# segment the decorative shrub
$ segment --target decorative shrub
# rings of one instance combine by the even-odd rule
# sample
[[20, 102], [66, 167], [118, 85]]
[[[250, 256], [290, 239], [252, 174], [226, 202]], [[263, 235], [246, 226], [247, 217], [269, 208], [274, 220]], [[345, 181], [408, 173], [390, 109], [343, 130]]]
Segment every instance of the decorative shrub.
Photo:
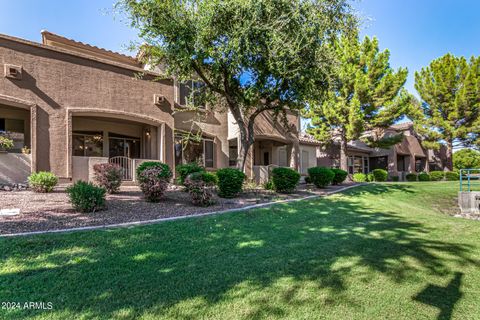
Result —
[[417, 181], [417, 174], [413, 173], [408, 173], [406, 176], [406, 180], [410, 182], [414, 182]]
[[431, 179], [430, 175], [428, 173], [424, 172], [418, 174], [418, 181], [430, 181]]
[[353, 181], [358, 183], [367, 182], [367, 175], [363, 173], [356, 173], [354, 174], [353, 175]]
[[315, 186], [319, 188], [323, 188], [332, 183], [333, 180], [335, 176], [335, 174], [331, 169], [323, 167], [313, 167], [308, 169], [308, 173], [312, 182]]
[[32, 173], [28, 178], [29, 185], [31, 189], [35, 192], [42, 193], [46, 193], [51, 192], [58, 182], [58, 177], [54, 174], [50, 172], [41, 171], [36, 173]]
[[293, 192], [298, 184], [300, 179], [300, 175], [297, 171], [290, 168], [283, 167], [279, 167], [272, 170], [272, 179], [275, 191], [282, 193], [289, 193]]
[[387, 181], [388, 173], [386, 170], [380, 169], [375, 169], [371, 172], [374, 178], [374, 181], [379, 182], [383, 182]]
[[163, 172], [166, 176], [165, 177], [169, 175], [168, 179], [169, 178], [171, 178], [172, 174], [171, 169], [167, 166], [169, 165], [156, 161], [146, 161], [144, 162], [143, 162], [137, 167], [136, 172], [137, 178], [139, 178], [141, 173], [142, 172], [148, 168], [153, 168], [151, 167], [158, 168], [162, 168]]
[[268, 181], [263, 184], [263, 188], [266, 190], [275, 190], [273, 182], [270, 178]]
[[332, 184], [337, 185], [343, 183], [346, 179], [348, 175], [348, 172], [344, 170], [335, 168], [334, 168], [332, 169], [331, 169], [334, 173], [335, 174], [333, 179]]
[[309, 176], [305, 176], [305, 178], [304, 179], [306, 184], [311, 184], [312, 182], [310, 177]]
[[89, 182], [81, 181], [77, 181], [74, 185], [67, 188], [66, 191], [73, 206], [76, 211], [87, 213], [90, 212], [94, 212], [105, 208], [105, 201], [106, 188], [98, 187]]
[[445, 174], [445, 179], [448, 181], [456, 181], [460, 179], [460, 176], [458, 172], [452, 171], [446, 171]]
[[394, 182], [398, 182], [399, 180], [399, 176], [391, 176], [391, 180]]
[[211, 187], [215, 185], [218, 181], [217, 176], [211, 173], [207, 172], [195, 172], [190, 174], [185, 178], [184, 183], [187, 188], [193, 204], [195, 205], [206, 206], [213, 204], [212, 196], [213, 198]]
[[430, 180], [433, 181], [439, 181], [444, 180], [445, 176], [445, 172], [443, 171], [431, 171], [430, 174]]
[[157, 165], [148, 165], [139, 172], [138, 178], [141, 189], [147, 201], [154, 202], [158, 202], [164, 194], [165, 191], [172, 176], [172, 172], [168, 165], [164, 164], [165, 163], [153, 162]]
[[224, 198], [232, 198], [238, 195], [242, 190], [243, 182], [246, 176], [244, 173], [237, 169], [231, 168], [224, 168], [217, 170], [216, 174], [218, 178], [218, 186], [219, 190], [218, 195]]
[[122, 167], [117, 164], [107, 163], [103, 163], [99, 164], [95, 164], [93, 167], [94, 173], [94, 179], [97, 185], [101, 187], [105, 188], [108, 193], [116, 193], [119, 189], [122, 181], [123, 171]]
[[375, 175], [374, 177], [373, 173], [369, 173], [367, 174], [366, 175], [366, 181], [369, 182], [374, 182], [375, 180]]
[[185, 180], [187, 177], [189, 175], [196, 172], [205, 172], [205, 168], [204, 168], [200, 166], [196, 162], [192, 162], [192, 163], [180, 165], [176, 166], [176, 171], [178, 175], [177, 178], [177, 182], [182, 185], [185, 185]]

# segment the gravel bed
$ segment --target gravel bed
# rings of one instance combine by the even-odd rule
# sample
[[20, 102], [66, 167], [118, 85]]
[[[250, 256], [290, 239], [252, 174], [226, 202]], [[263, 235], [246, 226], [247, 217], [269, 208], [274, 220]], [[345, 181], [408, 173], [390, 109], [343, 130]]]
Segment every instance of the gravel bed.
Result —
[[149, 203], [144, 200], [142, 194], [137, 187], [133, 186], [122, 187], [120, 193], [107, 196], [107, 209], [93, 213], [78, 213], [74, 211], [63, 188], [57, 188], [54, 192], [46, 194], [35, 193], [31, 191], [0, 191], [0, 209], [20, 209], [20, 214], [12, 216], [0, 216], [0, 234], [7, 234], [23, 232], [53, 230], [89, 226], [100, 226], [112, 224], [150, 220], [178, 216], [184, 216], [243, 207], [256, 204], [305, 197], [311, 195], [321, 195], [345, 186], [332, 186], [326, 189], [320, 189], [301, 187], [294, 193], [286, 195], [264, 190], [250, 190], [233, 199], [226, 199], [215, 197], [215, 204], [208, 207], [199, 207], [191, 205], [188, 193], [177, 189], [169, 189], [160, 203]]

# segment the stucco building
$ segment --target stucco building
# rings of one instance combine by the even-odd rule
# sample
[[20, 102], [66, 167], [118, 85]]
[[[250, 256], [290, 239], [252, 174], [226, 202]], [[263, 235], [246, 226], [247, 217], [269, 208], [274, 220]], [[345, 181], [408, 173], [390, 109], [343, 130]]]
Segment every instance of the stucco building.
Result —
[[[24, 182], [31, 171], [52, 171], [64, 182], [92, 179], [92, 168], [95, 163], [114, 162], [124, 167], [124, 180], [135, 180], [134, 170], [143, 160], [156, 160], [164, 162], [174, 169], [176, 165], [197, 161], [210, 170], [235, 165], [238, 151], [238, 133], [236, 125], [227, 112], [215, 112], [206, 107], [197, 113], [185, 108], [186, 101], [191, 98], [189, 86], [196, 83], [180, 83], [172, 78], [159, 79], [159, 74], [149, 70], [136, 58], [120, 54], [62, 37], [42, 30], [42, 42], [38, 43], [0, 34], [0, 59], [3, 75], [0, 79], [0, 131], [8, 133], [15, 143], [15, 147], [7, 153], [0, 153], [0, 183]], [[246, 169], [248, 176], [262, 182], [271, 166], [290, 166], [305, 174], [308, 168], [316, 165], [316, 155], [319, 142], [299, 134], [299, 116], [293, 113], [288, 115], [291, 127], [288, 132], [278, 125], [269, 114], [262, 115], [256, 122], [256, 142], [250, 153]]]

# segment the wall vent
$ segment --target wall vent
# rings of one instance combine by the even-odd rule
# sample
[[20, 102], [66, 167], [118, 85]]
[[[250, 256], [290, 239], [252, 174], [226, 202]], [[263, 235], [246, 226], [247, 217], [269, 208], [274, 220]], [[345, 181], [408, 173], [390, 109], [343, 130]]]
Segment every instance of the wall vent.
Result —
[[22, 67], [20, 66], [13, 65], [9, 64], [5, 64], [4, 67], [4, 71], [5, 77], [13, 79], [21, 80], [22, 78]]
[[165, 96], [157, 94], [154, 94], [154, 104], [158, 106], [160, 106], [164, 104], [166, 100]]

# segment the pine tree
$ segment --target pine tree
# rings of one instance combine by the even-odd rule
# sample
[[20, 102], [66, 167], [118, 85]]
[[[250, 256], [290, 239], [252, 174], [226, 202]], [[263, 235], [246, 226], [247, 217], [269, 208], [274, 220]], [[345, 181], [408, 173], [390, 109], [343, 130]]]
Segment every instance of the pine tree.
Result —
[[[367, 37], [361, 42], [357, 34], [341, 36], [332, 46], [333, 53], [337, 57], [338, 62], [333, 74], [330, 87], [326, 96], [314, 95], [308, 109], [304, 115], [311, 119], [311, 126], [306, 130], [321, 141], [328, 143], [334, 141], [340, 141], [340, 166], [343, 170], [347, 170], [347, 160], [346, 151], [348, 141], [359, 139], [365, 131], [386, 128], [402, 117], [410, 100], [410, 95], [402, 89], [407, 77], [408, 72], [405, 68], [401, 68], [396, 71], [391, 68], [389, 62], [390, 54], [388, 50], [380, 51], [377, 39]], [[397, 143], [399, 139], [390, 139], [392, 144]], [[380, 145], [385, 146], [377, 141], [368, 141]], [[379, 139], [383, 138], [380, 133]]]
[[411, 117], [415, 119], [415, 128], [424, 138], [423, 146], [431, 148], [438, 148], [440, 144], [445, 144], [447, 152], [446, 166], [449, 170], [453, 170], [453, 149], [457, 146], [466, 146], [478, 143], [478, 138], [480, 131], [480, 58], [472, 57], [469, 62], [463, 57], [456, 57], [451, 54], [446, 55], [431, 62], [429, 66], [415, 73], [415, 87], [423, 102], [416, 105]]

